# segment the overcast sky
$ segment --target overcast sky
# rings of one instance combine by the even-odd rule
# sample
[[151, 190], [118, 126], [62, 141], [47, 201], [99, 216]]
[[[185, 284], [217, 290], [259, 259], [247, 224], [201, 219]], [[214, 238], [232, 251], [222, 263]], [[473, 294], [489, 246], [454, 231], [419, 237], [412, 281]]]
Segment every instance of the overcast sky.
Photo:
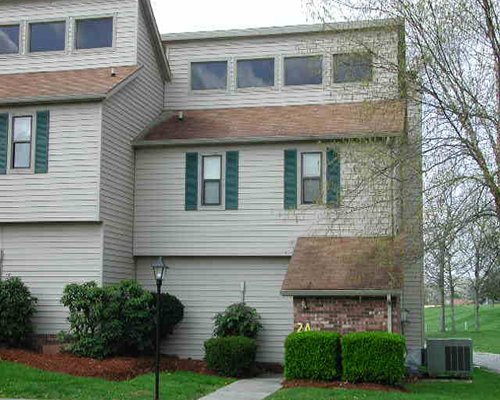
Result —
[[174, 2], [167, 0], [152, 0], [156, 18], [161, 33], [182, 32], [205, 30], [226, 29], [290, 25], [316, 22], [307, 16], [302, 0], [182, 0]]

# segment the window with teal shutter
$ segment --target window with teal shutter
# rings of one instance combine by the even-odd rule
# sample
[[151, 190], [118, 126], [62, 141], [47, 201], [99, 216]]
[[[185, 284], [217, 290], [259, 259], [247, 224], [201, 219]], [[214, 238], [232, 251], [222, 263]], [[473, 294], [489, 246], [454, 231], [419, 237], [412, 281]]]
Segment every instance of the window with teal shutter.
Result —
[[225, 196], [226, 206], [226, 210], [234, 210], [238, 209], [239, 167], [239, 151], [227, 151], [226, 154], [226, 182], [225, 186], [226, 192]]
[[297, 209], [297, 150], [291, 150], [289, 149], [284, 151], [284, 209]]
[[9, 114], [0, 114], [0, 174], [6, 174], [7, 166], [7, 162], [8, 140], [8, 132]]
[[198, 153], [186, 153], [186, 157], [185, 186], [185, 210], [189, 211], [193, 210], [197, 210], [198, 206]]
[[341, 178], [340, 159], [337, 151], [333, 149], [329, 149], [327, 152], [327, 203], [336, 206], [338, 206], [340, 202]]
[[48, 173], [49, 142], [49, 126], [50, 116], [49, 111], [43, 111], [37, 112], [36, 119], [36, 137], [35, 160], [35, 174]]

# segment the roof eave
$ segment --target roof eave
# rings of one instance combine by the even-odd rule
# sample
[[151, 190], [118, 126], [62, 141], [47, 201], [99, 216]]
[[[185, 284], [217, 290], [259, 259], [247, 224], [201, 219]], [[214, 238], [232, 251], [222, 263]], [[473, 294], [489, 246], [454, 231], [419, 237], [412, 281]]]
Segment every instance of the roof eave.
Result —
[[75, 95], [53, 96], [44, 96], [30, 97], [14, 98], [0, 99], [0, 106], [21, 106], [39, 104], [52, 104], [71, 103], [94, 102], [99, 102], [105, 100], [108, 96], [105, 94], [89, 94], [87, 95]]
[[356, 297], [360, 296], [365, 297], [380, 297], [388, 295], [399, 296], [403, 293], [401, 289], [355, 289], [339, 290], [317, 289], [285, 289], [280, 291], [282, 296], [307, 297], [340, 297], [344, 296], [351, 297]]

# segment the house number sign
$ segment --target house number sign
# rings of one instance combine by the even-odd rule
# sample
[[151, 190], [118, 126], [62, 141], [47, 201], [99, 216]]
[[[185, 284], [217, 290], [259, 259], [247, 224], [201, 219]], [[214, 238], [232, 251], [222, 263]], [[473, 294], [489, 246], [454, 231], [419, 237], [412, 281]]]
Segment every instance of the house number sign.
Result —
[[306, 324], [301, 323], [297, 323], [296, 326], [296, 332], [300, 333], [301, 332], [307, 332], [312, 330], [311, 327], [310, 323], [304, 323]]

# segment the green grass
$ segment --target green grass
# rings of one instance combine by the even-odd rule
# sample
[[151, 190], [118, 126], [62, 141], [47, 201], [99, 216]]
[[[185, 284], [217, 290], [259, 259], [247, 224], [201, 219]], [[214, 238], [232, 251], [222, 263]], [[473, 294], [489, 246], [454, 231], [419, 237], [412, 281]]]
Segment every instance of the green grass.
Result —
[[[500, 341], [498, 337], [500, 330], [500, 305], [494, 306], [481, 306], [480, 313], [480, 318], [481, 328], [479, 332], [475, 332], [475, 322], [473, 306], [466, 305], [456, 307], [456, 333], [451, 333], [450, 309], [447, 306], [446, 310], [447, 332], [443, 333], [439, 332], [439, 328], [440, 308], [438, 307], [425, 309], [425, 323], [427, 328], [426, 337], [439, 338], [445, 337], [448, 338], [473, 338], [474, 350], [484, 352], [500, 354]], [[467, 322], [468, 330], [465, 330], [465, 322]]]
[[500, 398], [500, 375], [484, 371], [475, 370], [474, 377], [472, 383], [465, 381], [451, 381], [445, 382], [441, 381], [425, 382], [416, 383], [408, 386], [410, 393], [357, 390], [335, 389], [297, 388], [282, 390], [267, 398], [270, 400], [379, 400], [455, 400], [459, 399], [476, 400], [496, 400]]
[[[84, 378], [39, 370], [20, 364], [10, 362], [0, 361], [0, 397], [63, 400], [67, 399], [90, 400], [134, 400], [145, 399], [149, 400], [153, 397], [154, 379], [154, 374], [143, 375], [131, 380], [123, 382], [112, 382], [95, 378]], [[186, 372], [176, 372], [174, 373], [161, 373], [161, 397], [166, 399], [187, 400], [197, 399], [233, 381], [223, 378]]]

